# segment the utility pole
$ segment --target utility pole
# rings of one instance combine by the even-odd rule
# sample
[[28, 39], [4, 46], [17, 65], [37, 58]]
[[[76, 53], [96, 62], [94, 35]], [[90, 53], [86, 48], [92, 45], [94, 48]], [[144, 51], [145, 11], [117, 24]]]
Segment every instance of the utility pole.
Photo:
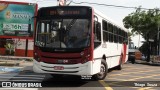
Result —
[[30, 37], [31, 31], [31, 20], [29, 18], [28, 29], [28, 35], [26, 41], [25, 54], [26, 58], [28, 54], [28, 37]]
[[158, 26], [157, 33], [158, 31], [157, 36], [157, 42], [158, 40], [157, 45], [157, 55], [160, 55], [160, 45], [159, 32], [159, 23]]
[[140, 34], [138, 33], [139, 38], [138, 41], [138, 49], [140, 46]]
[[[158, 40], [157, 49], [157, 55], [160, 55], [160, 33], [159, 35], [160, 29], [159, 31], [160, 27], [160, 20], [158, 20], [157, 23], [158, 24], [157, 31], [158, 32], [157, 35], [157, 42]], [[156, 15], [158, 18], [158, 11], [160, 10], [156, 9]]]
[[147, 51], [147, 62], [151, 61], [150, 60], [150, 46], [149, 37], [149, 33], [147, 33], [147, 48], [148, 46]]

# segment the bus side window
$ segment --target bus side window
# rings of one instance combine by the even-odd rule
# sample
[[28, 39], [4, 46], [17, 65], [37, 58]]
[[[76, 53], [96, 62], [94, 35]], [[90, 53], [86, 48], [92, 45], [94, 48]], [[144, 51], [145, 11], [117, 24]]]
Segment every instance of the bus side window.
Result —
[[95, 22], [94, 27], [94, 40], [97, 41], [101, 41], [101, 24], [99, 22], [95, 21], [94, 24]]

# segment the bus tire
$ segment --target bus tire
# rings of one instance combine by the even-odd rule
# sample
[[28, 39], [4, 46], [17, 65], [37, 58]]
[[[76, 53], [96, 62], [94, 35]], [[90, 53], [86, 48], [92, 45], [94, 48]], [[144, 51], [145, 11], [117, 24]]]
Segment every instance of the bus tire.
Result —
[[121, 59], [120, 64], [115, 68], [118, 70], [122, 70], [123, 66], [122, 60]]
[[96, 74], [92, 77], [94, 77], [94, 80], [102, 80], [106, 78], [104, 77], [106, 77], [108, 72], [108, 68], [107, 64], [105, 60], [102, 60], [101, 63], [100, 72]]
[[123, 54], [121, 54], [120, 62], [118, 66], [115, 68], [118, 70], [122, 70], [123, 66], [122, 58], [123, 60]]
[[132, 58], [131, 61], [132, 64], [135, 64], [135, 58]]

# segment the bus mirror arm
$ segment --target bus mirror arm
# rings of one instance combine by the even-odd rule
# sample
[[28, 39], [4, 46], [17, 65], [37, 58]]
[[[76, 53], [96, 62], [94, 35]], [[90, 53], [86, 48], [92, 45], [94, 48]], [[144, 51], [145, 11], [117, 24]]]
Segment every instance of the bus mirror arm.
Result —
[[128, 43], [128, 40], [124, 40], [123, 43]]

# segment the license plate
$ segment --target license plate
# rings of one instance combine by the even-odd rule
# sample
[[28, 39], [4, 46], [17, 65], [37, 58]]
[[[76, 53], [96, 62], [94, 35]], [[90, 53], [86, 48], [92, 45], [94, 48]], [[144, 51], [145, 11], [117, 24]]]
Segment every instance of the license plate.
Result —
[[62, 66], [54, 66], [54, 70], [64, 70], [64, 67]]

